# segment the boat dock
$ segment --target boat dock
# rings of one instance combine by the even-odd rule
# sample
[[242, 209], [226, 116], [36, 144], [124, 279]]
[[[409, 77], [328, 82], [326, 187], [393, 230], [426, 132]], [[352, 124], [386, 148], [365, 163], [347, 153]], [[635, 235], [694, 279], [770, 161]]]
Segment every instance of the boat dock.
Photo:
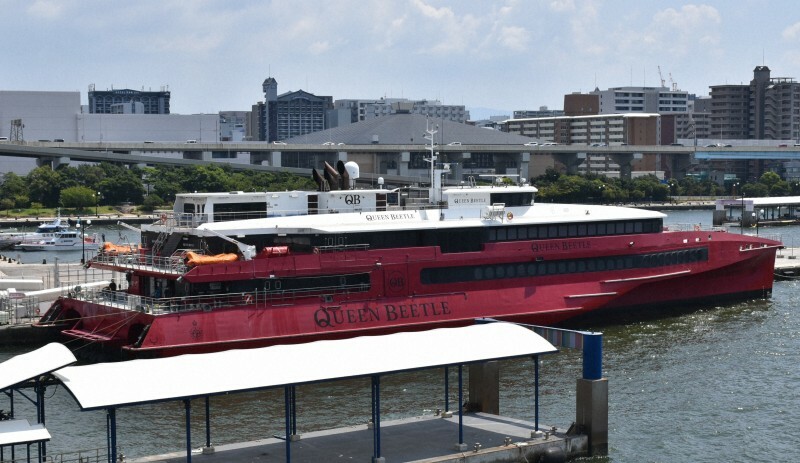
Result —
[[[500, 462], [541, 461], [554, 463], [585, 454], [588, 444], [587, 435], [567, 435], [565, 429], [555, 429], [532, 436], [533, 423], [485, 413], [464, 414], [464, 434], [465, 450], [458, 449], [458, 417], [426, 416], [392, 421], [382, 423], [382, 457], [388, 462]], [[307, 433], [292, 442], [292, 462], [312, 462], [329, 461], [335, 458], [341, 460], [363, 461], [371, 454], [373, 447], [373, 430], [367, 424], [356, 426]], [[232, 463], [276, 460], [281, 461], [284, 456], [285, 442], [283, 438], [271, 438], [257, 441], [215, 446], [212, 452], [199, 448], [193, 452], [192, 461], [203, 463], [228, 462]], [[187, 461], [185, 451], [139, 458], [125, 458], [128, 463], [182, 463]], [[533, 460], [533, 455], [545, 457]]]
[[781, 280], [800, 279], [800, 248], [785, 248], [778, 251], [775, 263], [775, 280]]

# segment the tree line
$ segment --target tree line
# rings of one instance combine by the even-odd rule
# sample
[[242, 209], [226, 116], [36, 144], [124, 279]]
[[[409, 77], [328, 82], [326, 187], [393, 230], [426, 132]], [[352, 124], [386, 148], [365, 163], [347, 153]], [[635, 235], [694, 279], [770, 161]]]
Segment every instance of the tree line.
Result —
[[747, 183], [730, 181], [720, 185], [711, 180], [687, 176], [681, 179], [673, 179], [663, 182], [653, 174], [628, 180], [597, 175], [569, 175], [563, 174], [554, 169], [548, 169], [545, 174], [533, 179], [532, 184], [539, 189], [537, 196], [539, 201], [573, 203], [630, 203], [650, 201], [659, 202], [669, 201], [675, 196], [730, 196], [767, 197], [800, 195], [800, 183], [781, 180], [780, 176], [773, 172], [766, 172], [756, 181]]
[[[0, 184], [0, 210], [59, 207], [81, 209], [127, 203], [140, 206], [142, 211], [150, 211], [159, 206], [171, 204], [178, 193], [193, 192], [314, 190], [317, 186], [311, 179], [291, 174], [244, 170], [234, 171], [230, 166], [213, 164], [193, 166], [126, 167], [106, 162], [96, 164], [83, 164], [75, 167], [62, 166], [54, 170], [48, 166], [39, 167], [24, 175], [5, 173]], [[543, 175], [533, 179], [532, 184], [539, 189], [538, 200], [545, 202], [582, 203], [625, 203], [649, 201], [668, 201], [674, 196], [721, 196], [726, 195], [756, 197], [800, 195], [800, 183], [783, 181], [775, 172], [764, 173], [758, 181], [742, 184], [729, 182], [723, 185], [689, 176], [663, 182], [653, 175], [644, 176], [629, 180], [593, 175], [567, 175], [549, 168]]]
[[177, 193], [194, 192], [254, 191], [274, 191], [315, 188], [314, 181], [291, 174], [256, 171], [234, 171], [230, 166], [222, 165], [134, 167], [126, 167], [106, 162], [96, 164], [84, 164], [77, 166], [61, 166], [54, 170], [49, 166], [38, 167], [24, 176], [6, 172], [0, 184], [0, 210], [23, 209], [34, 207], [54, 208], [59, 207], [78, 209], [127, 203], [140, 206], [143, 211], [151, 210], [155, 207], [172, 203]]

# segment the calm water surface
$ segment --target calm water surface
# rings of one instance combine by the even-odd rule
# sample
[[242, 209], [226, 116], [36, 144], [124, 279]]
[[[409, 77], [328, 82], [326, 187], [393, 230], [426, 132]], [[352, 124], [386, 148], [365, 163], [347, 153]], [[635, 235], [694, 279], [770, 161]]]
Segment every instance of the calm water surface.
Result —
[[[796, 281], [775, 282], [773, 298], [697, 310], [661, 319], [592, 327], [604, 333], [604, 374], [609, 380], [610, 457], [591, 459], [600, 462], [771, 462], [800, 460], [800, 353], [800, 283]], [[218, 444], [255, 439], [283, 433], [283, 391], [273, 391], [212, 398], [213, 443]], [[367, 422], [370, 414], [370, 386], [367, 379], [298, 388], [298, 426], [300, 432]], [[125, 455], [138, 456], [184, 449], [183, 403], [118, 410], [118, 440]], [[65, 389], [53, 386], [47, 390], [47, 424], [53, 436], [48, 453], [80, 449], [100, 448], [105, 446], [105, 413], [81, 411]], [[566, 427], [574, 420], [575, 383], [582, 373], [580, 353], [566, 350], [542, 359], [540, 422]], [[433, 371], [391, 376], [382, 379], [382, 410], [389, 419], [433, 413], [443, 402], [443, 371]], [[533, 366], [531, 361], [507, 361], [501, 366], [501, 413], [533, 421]], [[667, 223], [700, 223], [710, 225], [710, 211], [670, 213]], [[193, 403], [194, 446], [201, 447], [204, 437], [202, 401]], [[34, 414], [24, 400], [17, 397], [17, 415], [32, 418]], [[784, 235], [787, 242], [800, 234], [800, 229], [761, 229]], [[23, 352], [27, 349], [0, 350], [0, 361]], [[451, 375], [451, 406], [457, 402], [455, 371]]]

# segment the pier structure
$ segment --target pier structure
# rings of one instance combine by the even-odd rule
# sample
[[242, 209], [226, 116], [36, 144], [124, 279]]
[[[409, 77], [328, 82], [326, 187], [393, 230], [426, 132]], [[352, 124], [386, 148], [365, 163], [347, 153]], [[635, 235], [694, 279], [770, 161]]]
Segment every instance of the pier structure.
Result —
[[[713, 226], [720, 226], [727, 224], [737, 224], [743, 228], [750, 228], [762, 226], [795, 225], [800, 223], [800, 196], [792, 196], [788, 197], [748, 198], [743, 197], [736, 199], [716, 199], [715, 204], [715, 209], [713, 213]], [[739, 211], [735, 215], [734, 211]]]
[[[108, 462], [121, 461], [117, 436], [116, 412], [121, 408], [168, 401], [182, 401], [185, 409], [186, 452], [124, 460], [131, 462], [191, 462], [194, 457], [202, 461], [251, 461], [264, 455], [285, 453], [285, 461], [323, 461], [332, 455], [346, 455], [360, 460], [370, 453], [372, 462], [423, 460], [440, 462], [527, 461], [561, 462], [566, 459], [593, 454], [588, 442], [603, 455], [607, 450], [607, 438], [596, 438], [592, 433], [602, 428], [594, 420], [597, 413], [579, 407], [576, 422], [568, 430], [540, 425], [538, 409], [538, 370], [541, 355], [558, 352], [552, 343], [529, 328], [511, 323], [478, 323], [465, 327], [325, 341], [156, 359], [66, 367], [51, 372], [52, 378], [67, 388], [83, 410], [106, 410]], [[465, 412], [463, 392], [463, 368], [505, 359], [533, 359], [535, 405], [534, 422], [479, 412]], [[211, 400], [214, 395], [282, 387], [284, 391], [285, 435], [253, 442], [213, 446], [211, 436]], [[370, 381], [372, 392], [372, 418], [367, 425], [297, 434], [296, 386], [346, 378], [364, 378]], [[444, 403], [435, 415], [383, 422], [380, 409], [381, 378], [389, 374], [431, 368], [444, 368]], [[600, 378], [601, 338], [556, 330], [545, 335], [562, 345], [581, 346], [589, 353], [579, 387], [586, 381], [590, 397], [598, 397], [594, 376]], [[205, 445], [200, 449], [192, 445], [191, 415], [193, 401], [203, 401], [205, 409]], [[451, 410], [451, 372], [457, 370], [459, 403]], [[578, 406], [597, 406], [578, 397]], [[172, 388], [156, 388], [153, 384], [172, 384]], [[607, 410], [601, 416], [607, 433]], [[268, 368], [251, 368], [253, 364], [272, 366]]]
[[[47, 453], [45, 444], [52, 437], [45, 426], [46, 419], [45, 408], [45, 378], [56, 370], [78, 361], [70, 350], [62, 344], [52, 343], [31, 352], [19, 355], [0, 364], [0, 389], [9, 401], [9, 412], [0, 409], [0, 461], [6, 461], [5, 452], [9, 448], [11, 461], [16, 462], [24, 461], [16, 457], [16, 450], [18, 446], [24, 445], [26, 449], [26, 462], [31, 463], [32, 446], [36, 446], [35, 461], [42, 463]], [[26, 419], [17, 417], [15, 411], [15, 399], [17, 395], [33, 403], [36, 411], [36, 420], [33, 425]]]
[[[602, 333], [580, 331], [532, 325], [520, 325], [531, 329], [556, 347], [583, 350], [583, 376], [577, 379], [576, 392], [576, 419], [574, 423], [575, 431], [588, 436], [589, 454], [594, 455], [606, 455], [608, 451], [608, 380], [602, 376]], [[471, 364], [469, 372], [469, 409], [499, 415], [499, 372], [497, 362]], [[538, 390], [535, 395], [536, 403], [535, 428], [539, 429], [538, 402]], [[538, 381], [538, 362], [534, 373]]]
[[[192, 399], [204, 399], [206, 408], [206, 445], [203, 453], [214, 453], [211, 443], [210, 398], [215, 395], [283, 387], [285, 400], [285, 461], [292, 462], [293, 444], [302, 437], [297, 433], [296, 389], [298, 385], [349, 378], [368, 378], [372, 386], [372, 418], [369, 426], [372, 434], [372, 462], [386, 462], [383, 451], [380, 404], [380, 381], [382, 376], [393, 373], [431, 368], [457, 367], [461, 386], [463, 365], [497, 359], [529, 358], [557, 351], [555, 347], [534, 332], [521, 326], [505, 323], [490, 323], [457, 328], [447, 328], [299, 344], [126, 362], [70, 367], [54, 372], [54, 376], [68, 389], [83, 410], [107, 410], [109, 462], [117, 462], [116, 412], [118, 408], [168, 401], [183, 401], [186, 414], [186, 463], [193, 459], [190, 418]], [[449, 445], [455, 453], [468, 450], [464, 437], [464, 413], [459, 405], [457, 425]], [[586, 454], [579, 437], [569, 449], [573, 453]], [[153, 384], [172, 384], [171, 389], [153, 388]], [[270, 365], [270, 368], [252, 369], [251, 365]], [[475, 343], [475, 339], [491, 339], [493, 342]], [[225, 461], [236, 461], [235, 456], [227, 455]], [[453, 413], [442, 415], [449, 419], [456, 419]], [[394, 455], [398, 460], [409, 461], [404, 457]], [[463, 394], [459, 386], [459, 402]], [[539, 429], [529, 429], [533, 434]]]

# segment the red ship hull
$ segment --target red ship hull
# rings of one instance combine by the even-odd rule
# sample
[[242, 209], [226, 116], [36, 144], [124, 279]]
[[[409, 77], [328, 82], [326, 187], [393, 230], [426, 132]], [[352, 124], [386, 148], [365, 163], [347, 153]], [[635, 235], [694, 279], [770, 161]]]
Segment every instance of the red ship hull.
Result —
[[[366, 250], [330, 255], [318, 254], [283, 256], [258, 261], [213, 265], [193, 270], [183, 277], [195, 283], [234, 280], [246, 274], [254, 278], [275, 279], [320, 274], [369, 273], [368, 289], [329, 296], [325, 294], [255, 293], [240, 304], [216, 307], [209, 305], [178, 312], [121, 309], [114, 304], [75, 298], [62, 298], [42, 317], [41, 326], [61, 325], [65, 336], [121, 351], [131, 357], [155, 357], [265, 346], [269, 345], [470, 324], [481, 317], [537, 324], [551, 325], [587, 315], [598, 316], [617, 310], [649, 311], [654, 307], [720, 299], [768, 296], [772, 288], [775, 251], [780, 246], [778, 242], [722, 232], [666, 232], [657, 234], [495, 243], [480, 252], [441, 254], [436, 247], [373, 251]], [[424, 276], [432, 269], [437, 277]]]

